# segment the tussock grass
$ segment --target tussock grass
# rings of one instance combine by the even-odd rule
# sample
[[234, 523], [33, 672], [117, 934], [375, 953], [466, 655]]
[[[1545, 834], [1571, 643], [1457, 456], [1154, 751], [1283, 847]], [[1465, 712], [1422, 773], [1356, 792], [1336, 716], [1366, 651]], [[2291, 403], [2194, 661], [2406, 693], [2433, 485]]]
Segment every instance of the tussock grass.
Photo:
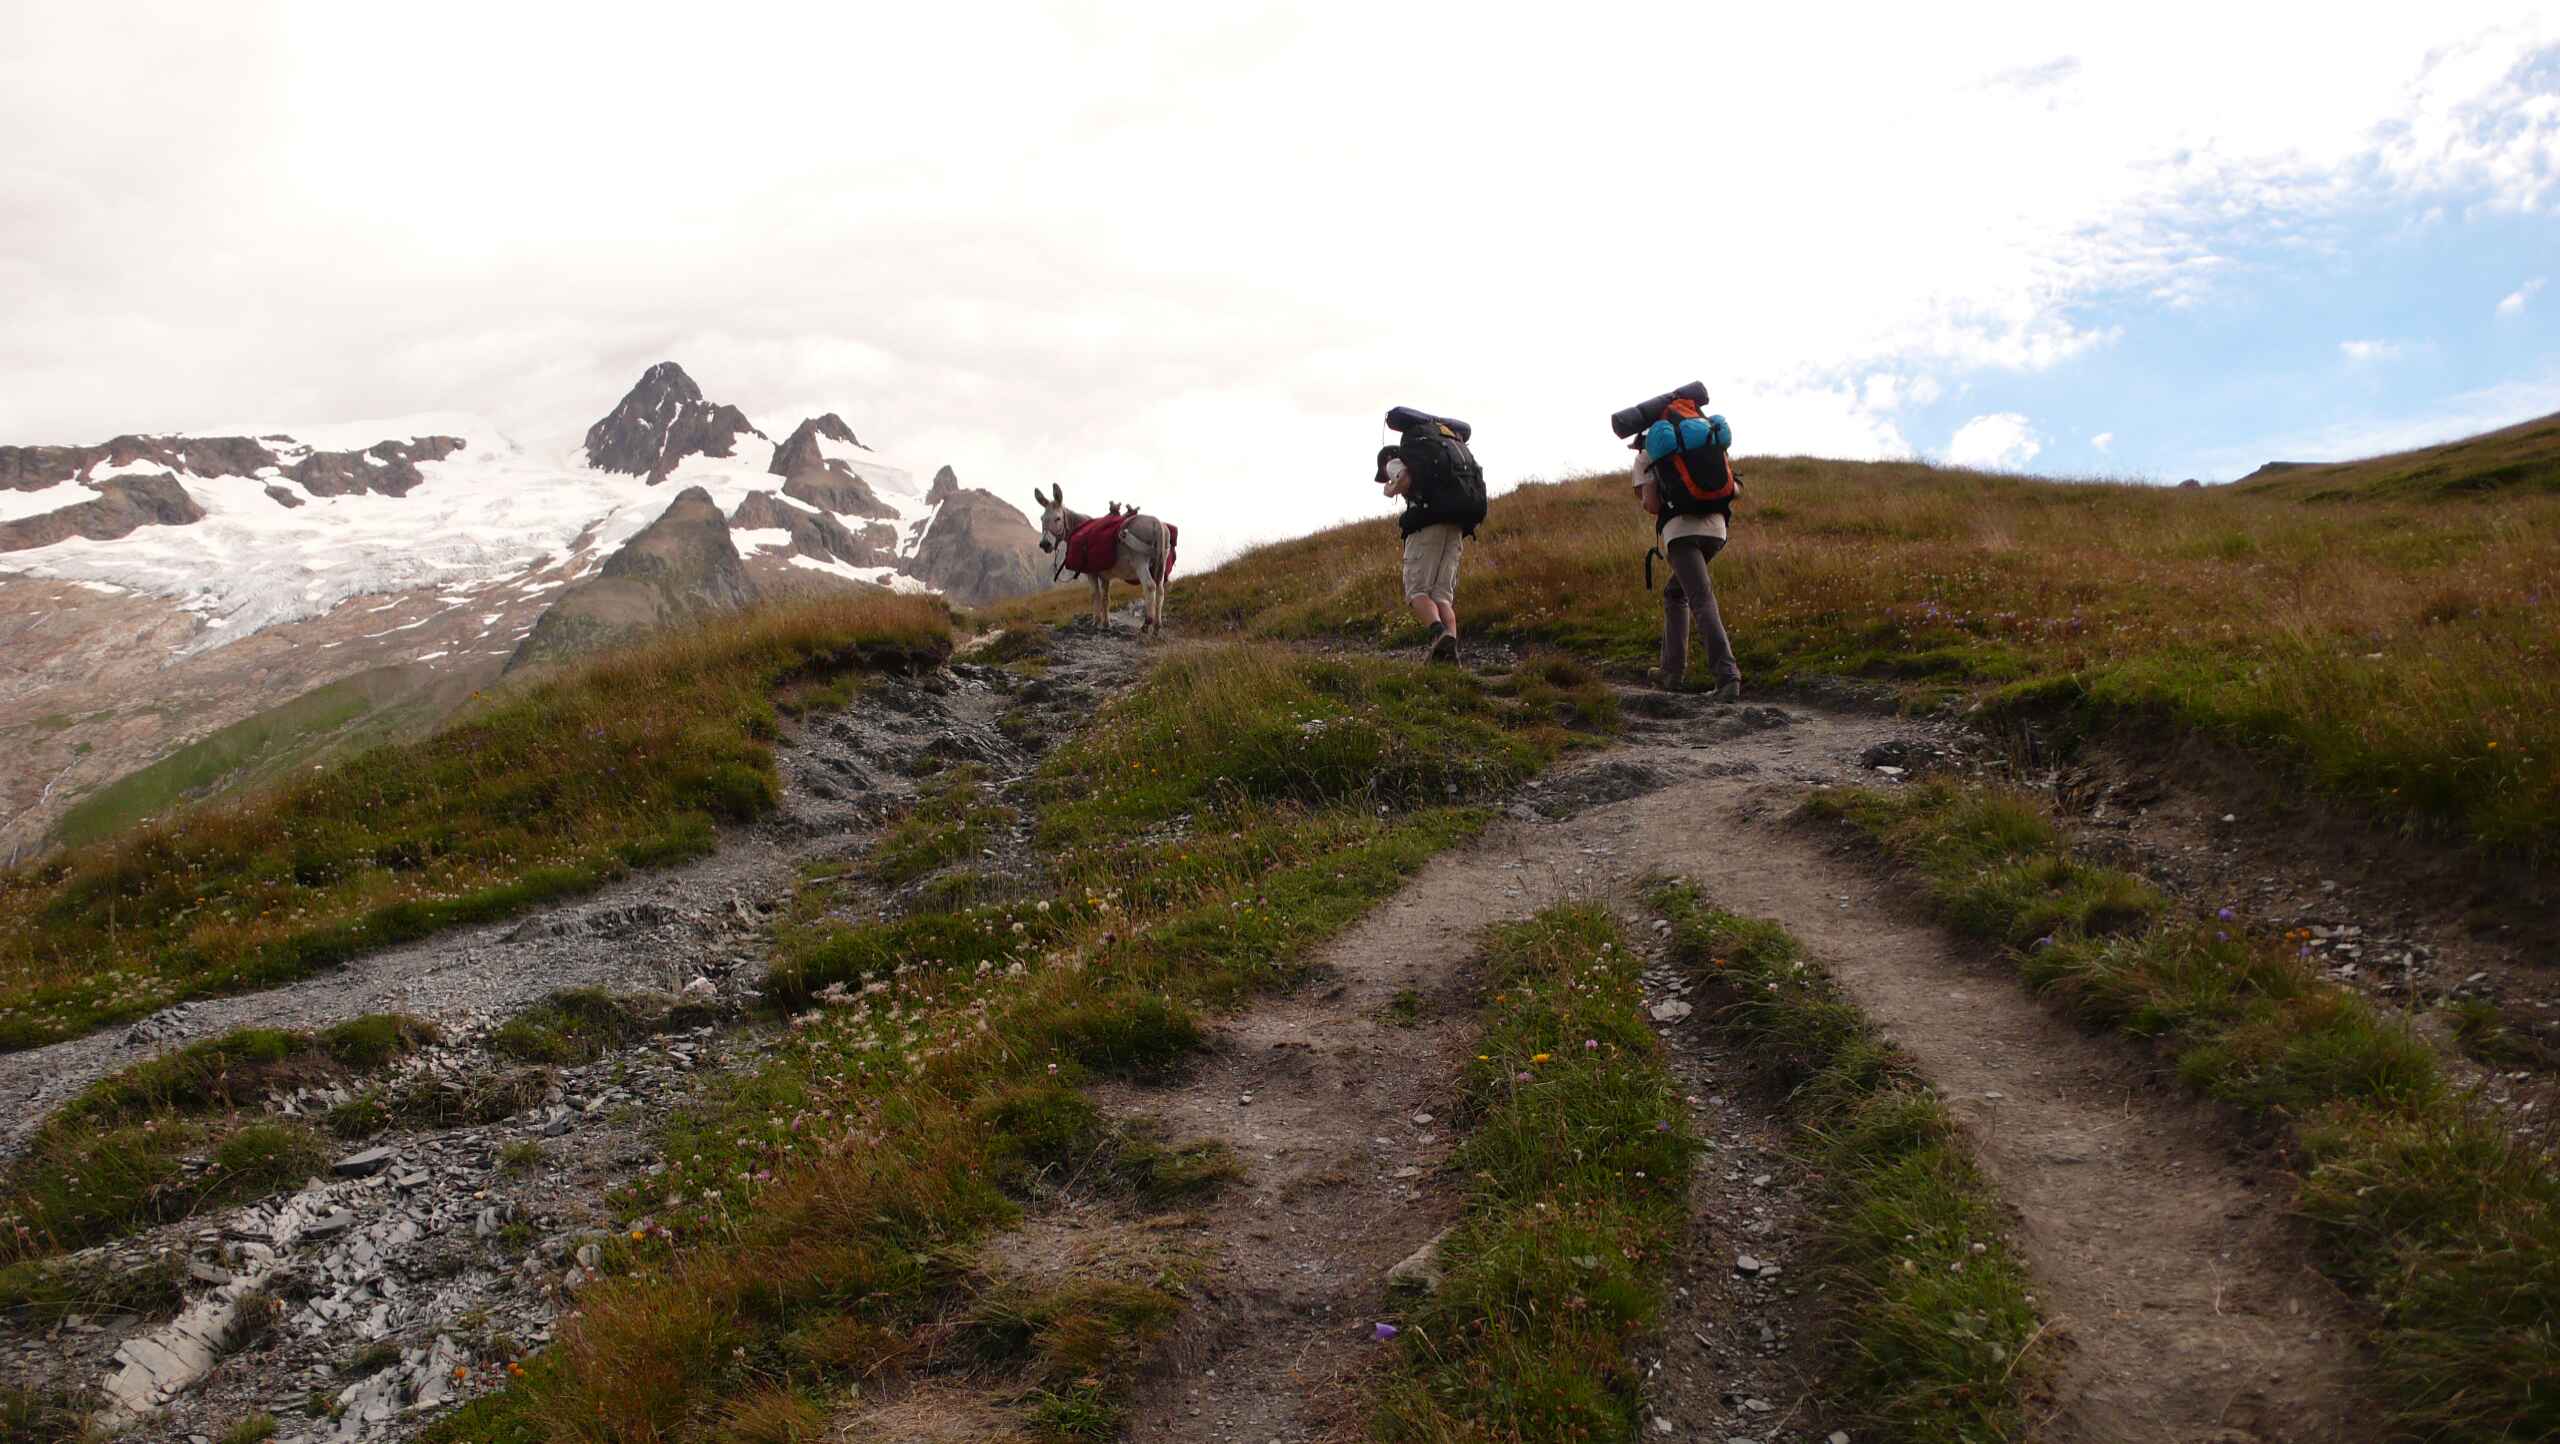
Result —
[[926, 786], [916, 806], [869, 852], [868, 871], [879, 881], [892, 887], [914, 881], [956, 862], [975, 857], [995, 838], [996, 830], [1014, 822], [1013, 810], [985, 799], [981, 791], [987, 771], [977, 764], [966, 764], [941, 773]]
[[182, 1304], [185, 1279], [184, 1259], [170, 1252], [138, 1267], [115, 1264], [96, 1254], [56, 1260], [28, 1258], [0, 1267], [0, 1310], [21, 1328], [50, 1328], [72, 1314], [129, 1316], [156, 1320], [174, 1315]]
[[[1916, 464], [1752, 458], [1732, 544], [1714, 563], [1718, 593], [1744, 667], [1756, 684], [1821, 673], [1898, 681], [1917, 703], [1967, 696], [2091, 725], [2203, 734], [2242, 747], [2380, 819], [2446, 830], [2489, 849], [2518, 846], [2546, 859], [2560, 844], [2560, 534], [2560, 496], [2544, 485], [2465, 488], [2512, 465], [2560, 466], [2560, 425], [2478, 456], [2360, 463], [2303, 492], [2254, 487], [2192, 490], [1995, 476]], [[1468, 557], [1460, 604], [1469, 634], [1558, 647], [1624, 673], [1655, 652], [1660, 600], [1643, 588], [1640, 560], [1652, 537], [1619, 471], [1520, 488], [1499, 498]], [[1401, 605], [1395, 528], [1383, 518], [1262, 547], [1175, 584], [1171, 614], [1186, 624], [1264, 635], [1416, 643], [1421, 635]], [[2389, 478], [2430, 467], [2442, 485], [2412, 492]]]
[[709, 851], [719, 825], [756, 818], [775, 804], [776, 693], [872, 668], [916, 666], [948, 649], [948, 613], [918, 598], [823, 600], [765, 609], [681, 630], [482, 702], [430, 738], [368, 750], [253, 797], [205, 806], [0, 875], [0, 1047], [27, 1048], [202, 994], [273, 985], [373, 948], [513, 912], [542, 899], [593, 886], [632, 867], [662, 865]]
[[1679, 1094], [1641, 1012], [1640, 965], [1604, 908], [1567, 905], [1489, 932], [1486, 947], [1488, 1002], [1478, 1058], [1467, 1070], [1461, 1122], [1470, 1130], [1452, 1165], [1470, 1180], [1466, 1215], [1442, 1245], [1443, 1284], [1412, 1314], [1376, 1406], [1379, 1437], [1397, 1440], [1529, 1440], [1638, 1437], [1641, 1376], [1630, 1349], [1661, 1313], [1666, 1259], [1686, 1231], [1687, 1178], [1697, 1150]]
[[1671, 954], [1721, 998], [1718, 1021], [1769, 1074], [1790, 1089], [1789, 1107], [1819, 1180], [1820, 1278], [1831, 1301], [1827, 1321], [1840, 1364], [1841, 1399], [1891, 1438], [1924, 1441], [2012, 1440], [2028, 1437], [2028, 1406], [2045, 1373], [2030, 1351], [2041, 1332], [2024, 1267], [2003, 1240], [2008, 1224], [1994, 1192], [1973, 1166], [1940, 1099], [1782, 928], [1710, 909], [1691, 886], [1674, 882], [1655, 886], [1649, 901], [1672, 925]]
[[645, 1036], [698, 1026], [720, 1015], [714, 1007], [654, 995], [616, 994], [597, 987], [559, 990], [502, 1023], [485, 1041], [490, 1052], [524, 1063], [571, 1066], [589, 1062]]
[[[35, 1260], [207, 1207], [245, 1201], [297, 1184], [327, 1161], [323, 1140], [299, 1125], [265, 1118], [259, 1107], [270, 1092], [295, 1086], [343, 1081], [379, 1070], [436, 1037], [431, 1024], [405, 1014], [374, 1014], [352, 1019], [316, 1034], [261, 1028], [241, 1029], [145, 1060], [91, 1084], [55, 1110], [31, 1137], [26, 1152], [0, 1173], [0, 1262], [36, 1269]], [[22, 1294], [33, 1302], [59, 1291], [43, 1272], [13, 1270], [0, 1288], [0, 1303]]]
[[[1808, 810], [1847, 821], [1913, 870], [1956, 925], [2010, 945], [2023, 977], [2089, 1023], [2155, 1041], [2186, 1086], [2244, 1109], [2293, 1143], [2299, 1155], [2298, 1204], [2332, 1273], [2377, 1306], [2382, 1320], [2371, 1377], [2376, 1403], [2400, 1438], [2479, 1440], [2560, 1437], [2560, 1158], [2451, 1085], [2435, 1053], [2402, 1022], [2322, 978], [2294, 939], [2228, 936], [2225, 928], [2163, 915], [2139, 931], [2096, 932], [2071, 917], [2023, 922], [2037, 899], [1985, 884], [1985, 879], [2065, 866], [2081, 874], [2049, 821], [2026, 797], [1936, 783], [1894, 791], [1819, 794]], [[1981, 902], [2002, 897], [2014, 916]], [[2022, 949], [2015, 940], [2050, 924]]]
[[[1203, 1046], [1202, 1011], [1299, 978], [1306, 953], [1483, 820], [1473, 804], [1546, 760], [1536, 740], [1503, 725], [1516, 707], [1465, 680], [1389, 662], [1334, 663], [1258, 646], [1178, 651], [1046, 761], [1030, 787], [1042, 808], [1042, 870], [1011, 904], [853, 924], [796, 904], [779, 938], [771, 997], [795, 1016], [762, 1063], [669, 1124], [664, 1168], [620, 1201], [630, 1225], [558, 1342], [510, 1390], [459, 1413], [430, 1436], [443, 1439], [694, 1440], [725, 1438], [724, 1410], [746, 1398], [778, 1420], [801, 1417], [773, 1391], [804, 1398], [995, 1354], [1024, 1373], [1023, 1432], [1047, 1439], [1109, 1438], [1136, 1354], [1179, 1299], [1169, 1286], [989, 1299], [972, 1254], [1052, 1178], [1107, 1180], [1143, 1203], [1174, 1204], [1220, 1185], [1237, 1167], [1222, 1151], [1111, 1131], [1079, 1089], [1097, 1079], [1162, 1077]], [[1313, 720], [1352, 739], [1283, 761], [1279, 736]], [[1436, 757], [1393, 734], [1427, 720], [1439, 729]]]
[[88, 1425], [89, 1406], [84, 1400], [53, 1392], [0, 1383], [0, 1444], [104, 1444], [107, 1434]]

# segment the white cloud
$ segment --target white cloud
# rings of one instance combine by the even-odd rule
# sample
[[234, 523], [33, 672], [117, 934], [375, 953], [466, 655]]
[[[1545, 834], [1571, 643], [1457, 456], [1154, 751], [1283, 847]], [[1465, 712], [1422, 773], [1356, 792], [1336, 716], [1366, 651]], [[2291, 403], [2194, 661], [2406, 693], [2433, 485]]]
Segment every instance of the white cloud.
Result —
[[2360, 339], [2339, 342], [2339, 350], [2350, 363], [2365, 364], [2391, 360], [2400, 357], [2401, 349], [2398, 343], [2380, 340]]
[[2113, 432], [2100, 432], [2090, 438], [2090, 445], [2096, 450], [2104, 452], [2110, 449], [2115, 439]]
[[2537, 377], [2503, 383], [2459, 394], [2404, 415], [2373, 415], [2313, 430], [2287, 432], [2234, 447], [2219, 447], [2200, 452], [2166, 473], [2228, 478], [2247, 473], [2268, 460], [2323, 461], [2357, 459], [2439, 444], [2560, 412], [2560, 370]]
[[2496, 306], [2496, 315], [2507, 317], [2522, 314], [2532, 299], [2546, 285], [2546, 278], [2536, 277], [2526, 282], [2515, 291], [2503, 298]]
[[[1203, 555], [1360, 506], [1313, 477], [1365, 477], [1380, 411], [1399, 401], [1468, 416], [1497, 479], [1616, 463], [1601, 417], [1677, 381], [1705, 377], [1747, 448], [1901, 454], [1911, 413], [1960, 395], [1999, 413], [2011, 374], [2054, 369], [2119, 342], [2118, 305], [2202, 306], [2251, 267], [2229, 259], [2355, 205], [2544, 206], [2559, 164], [2560, 102], [2524, 63], [2560, 40], [2560, 6], [2497, 0], [2486, 10], [2404, 5], [2322, 28], [2276, 7], [2009, 9], [1865, 16], [1853, 47], [1827, 17], [1779, 6], [1718, 16], [1718, 46], [1747, 56], [1708, 93], [1628, 83], [1631, 9], [1576, 22], [1454, 3], [1358, 13], [1315, 7], [1008, 6], [994, 26], [971, 6], [724, 7], [630, 0], [605, 24], [582, 8], [451, 1], [429, 28], [362, 6], [89, 4], [11, 9], [0, 71], [0, 443], [74, 441], [258, 415], [334, 417], [477, 409], [532, 442], [582, 429], [650, 362], [671, 357], [770, 428], [834, 407], [868, 440], [1017, 498], [1052, 479], [1187, 512]], [[1376, 56], [1382, 26], [1443, 45], [1435, 81], [1384, 104], [1310, 105]], [[1640, 201], [1626, 136], [1697, 137], [1703, 186]], [[1411, 155], [1448, 156], [1453, 225], [1409, 213]], [[1202, 414], [1251, 420], [1243, 474], [1199, 465]], [[1692, 276], [1707, 325], [1666, 325], [1643, 281]], [[256, 76], [249, 87], [137, 86], [101, 98], [99, 74]], [[2319, 75], [2319, 86], [2270, 87], [2267, 74]]]
[[2495, 210], [2530, 213], [2540, 211], [2560, 188], [2560, 94], [2553, 90], [2550, 56], [2518, 53], [2513, 42], [2550, 23], [2546, 19], [2464, 38], [2437, 50], [2411, 89], [2403, 113], [2386, 122], [2376, 160], [2381, 170], [2414, 191], [2479, 188]]
[[2033, 434], [2028, 417], [2013, 411], [1977, 416], [1957, 429], [1943, 456], [1950, 465], [1989, 470], [2015, 470], [2023, 467], [2042, 451], [2041, 441]]

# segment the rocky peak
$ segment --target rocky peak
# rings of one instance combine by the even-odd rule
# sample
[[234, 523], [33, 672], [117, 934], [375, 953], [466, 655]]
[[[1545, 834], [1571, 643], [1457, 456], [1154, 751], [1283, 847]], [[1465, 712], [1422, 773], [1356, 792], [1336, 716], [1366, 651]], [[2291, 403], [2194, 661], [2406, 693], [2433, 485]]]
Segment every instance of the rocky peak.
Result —
[[757, 593], [719, 508], [706, 489], [696, 486], [683, 489], [664, 513], [616, 551], [594, 574], [563, 589], [507, 664], [509, 669], [589, 650], [681, 620], [748, 606]]
[[728, 518], [732, 530], [782, 530], [791, 533], [790, 552], [822, 560], [838, 560], [861, 566], [897, 565], [893, 533], [882, 527], [867, 527], [863, 536], [854, 535], [834, 516], [822, 511], [811, 511], [778, 499], [772, 491], [749, 492]]
[[820, 465], [825, 460], [817, 444], [819, 438], [833, 439], [859, 448], [862, 444], [846, 422], [836, 413], [830, 412], [814, 418], [804, 419], [777, 451], [771, 470], [777, 475], [789, 476], [795, 468]]
[[993, 493], [981, 489], [961, 488], [948, 467], [937, 475], [933, 493], [940, 507], [909, 561], [908, 572], [963, 606], [976, 606], [1038, 590], [1050, 584], [1052, 569], [1037, 551], [1038, 531], [1026, 515]]
[[939, 506], [946, 502], [960, 490], [954, 470], [947, 464], [937, 470], [927, 495], [928, 504]]
[[894, 518], [897, 514], [844, 459], [828, 457], [820, 444], [821, 437], [857, 447], [861, 445], [849, 426], [835, 412], [802, 421], [777, 450], [769, 471], [784, 478], [783, 494], [835, 513], [877, 518]]
[[604, 471], [646, 476], [652, 485], [665, 479], [689, 455], [732, 457], [740, 435], [760, 435], [736, 406], [708, 403], [698, 385], [674, 361], [653, 364], [610, 414], [590, 426], [585, 439], [589, 464]]

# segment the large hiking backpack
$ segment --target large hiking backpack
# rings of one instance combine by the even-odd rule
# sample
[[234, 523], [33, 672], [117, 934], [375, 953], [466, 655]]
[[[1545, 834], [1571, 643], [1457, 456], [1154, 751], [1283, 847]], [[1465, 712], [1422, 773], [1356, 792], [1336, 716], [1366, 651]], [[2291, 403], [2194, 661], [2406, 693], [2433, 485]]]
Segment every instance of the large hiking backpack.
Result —
[[1468, 429], [1460, 423], [1399, 408], [1389, 419], [1411, 423], [1403, 428], [1398, 449], [1411, 481], [1408, 505], [1399, 525], [1406, 537], [1429, 525], [1456, 524], [1470, 537], [1489, 513], [1482, 470], [1467, 445]]
[[1645, 429], [1643, 442], [1661, 504], [1657, 518], [1657, 531], [1676, 515], [1729, 514], [1737, 490], [1730, 465], [1731, 428], [1722, 416], [1701, 416], [1698, 404], [1681, 396], [1671, 401], [1662, 415]]

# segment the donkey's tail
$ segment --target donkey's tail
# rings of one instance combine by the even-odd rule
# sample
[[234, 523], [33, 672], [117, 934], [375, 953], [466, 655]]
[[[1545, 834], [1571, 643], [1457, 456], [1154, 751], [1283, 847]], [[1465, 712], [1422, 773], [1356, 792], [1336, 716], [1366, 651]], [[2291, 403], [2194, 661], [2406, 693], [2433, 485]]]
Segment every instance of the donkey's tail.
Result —
[[1164, 535], [1164, 543], [1160, 553], [1156, 559], [1154, 580], [1160, 585], [1168, 584], [1174, 567], [1178, 538], [1178, 527], [1169, 522], [1160, 522]]

